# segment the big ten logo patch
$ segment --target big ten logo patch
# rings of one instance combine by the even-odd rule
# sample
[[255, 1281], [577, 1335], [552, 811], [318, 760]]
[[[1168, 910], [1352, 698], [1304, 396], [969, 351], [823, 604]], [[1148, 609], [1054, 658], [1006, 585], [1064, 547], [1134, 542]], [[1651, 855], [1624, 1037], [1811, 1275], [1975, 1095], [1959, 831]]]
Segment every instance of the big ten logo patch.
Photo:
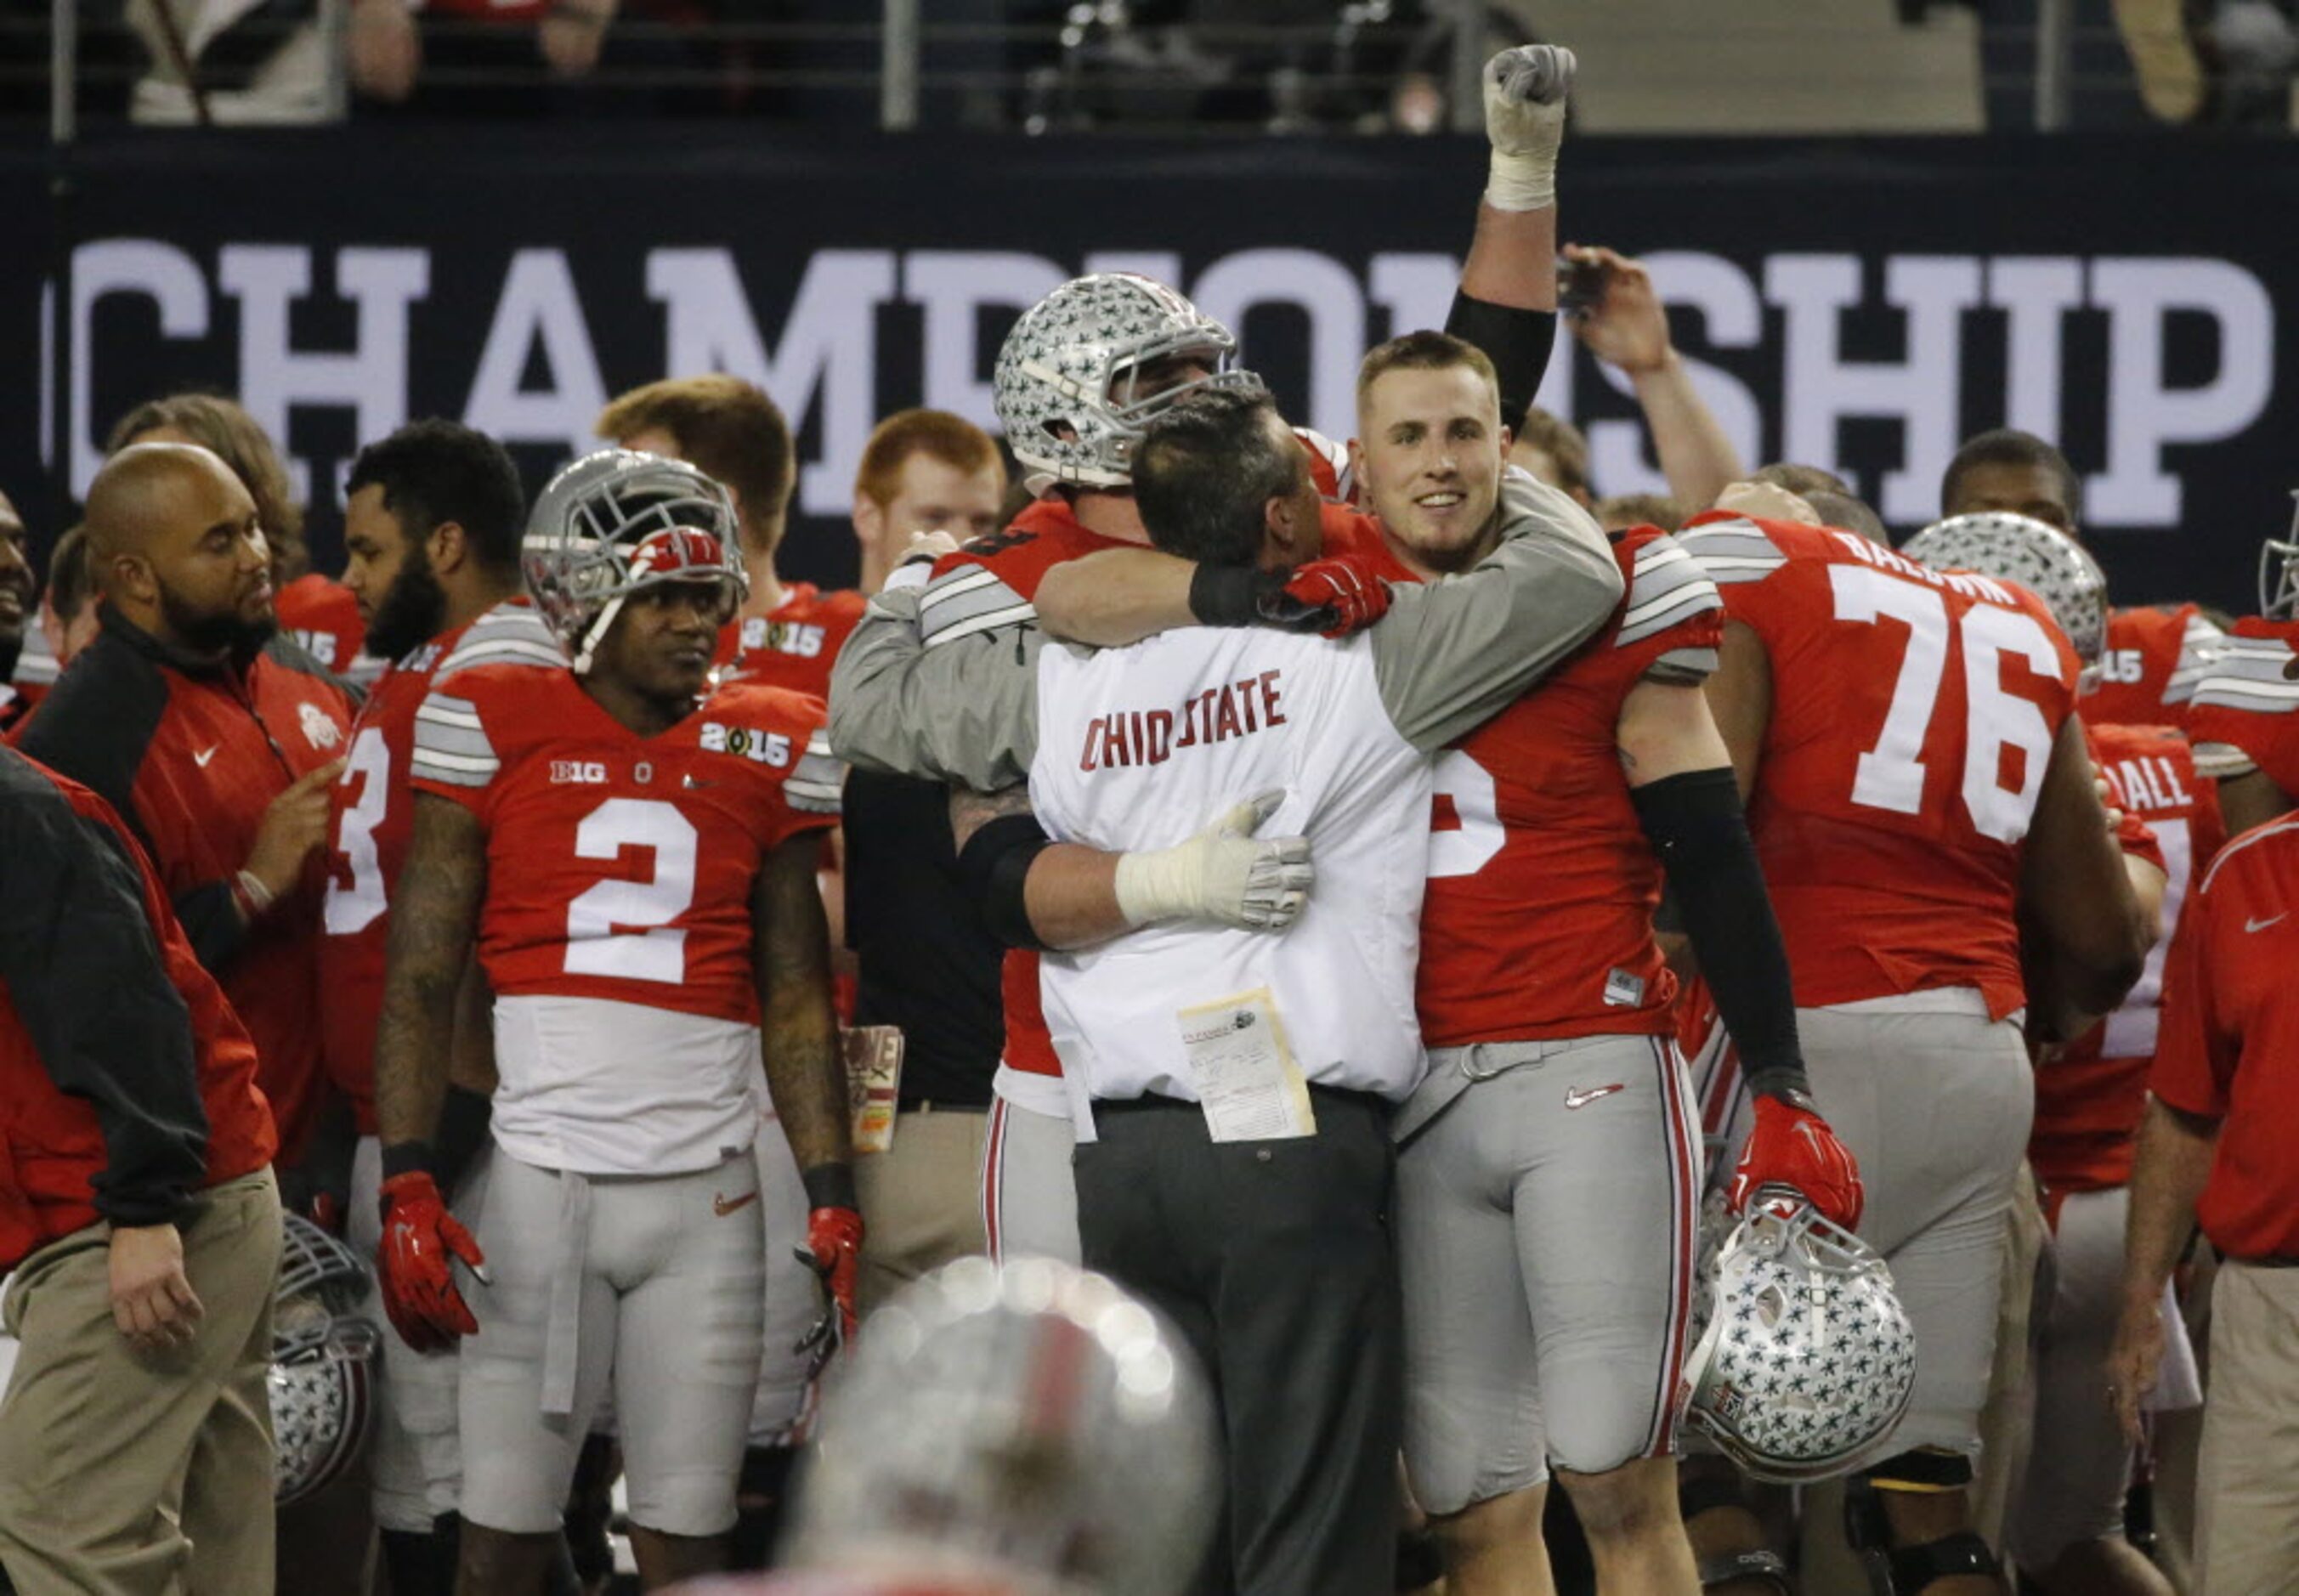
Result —
[[588, 785], [603, 785], [608, 778], [604, 762], [555, 759], [551, 761], [551, 782], [555, 785], [575, 784]]
[[803, 658], [818, 658], [824, 651], [826, 635], [825, 628], [818, 625], [751, 618], [743, 623], [741, 644], [744, 653], [772, 652]]
[[792, 761], [792, 741], [788, 735], [730, 725], [707, 721], [701, 728], [700, 745], [702, 751], [738, 755], [771, 767], [787, 767]]

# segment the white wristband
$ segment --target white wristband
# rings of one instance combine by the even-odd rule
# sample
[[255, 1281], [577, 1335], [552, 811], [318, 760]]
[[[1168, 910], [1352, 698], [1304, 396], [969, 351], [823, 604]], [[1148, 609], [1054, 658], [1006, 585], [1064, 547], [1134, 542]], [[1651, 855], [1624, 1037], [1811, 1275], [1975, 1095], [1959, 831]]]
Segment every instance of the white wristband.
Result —
[[1199, 868], [1203, 860], [1203, 852], [1186, 844], [1177, 847], [1149, 852], [1129, 852], [1119, 856], [1115, 872], [1114, 892], [1118, 909], [1130, 926], [1138, 927], [1193, 912], [1204, 890]]
[[1497, 150], [1491, 155], [1484, 199], [1493, 209], [1505, 212], [1528, 212], [1551, 207], [1556, 204], [1556, 150], [1535, 154], [1508, 154]]

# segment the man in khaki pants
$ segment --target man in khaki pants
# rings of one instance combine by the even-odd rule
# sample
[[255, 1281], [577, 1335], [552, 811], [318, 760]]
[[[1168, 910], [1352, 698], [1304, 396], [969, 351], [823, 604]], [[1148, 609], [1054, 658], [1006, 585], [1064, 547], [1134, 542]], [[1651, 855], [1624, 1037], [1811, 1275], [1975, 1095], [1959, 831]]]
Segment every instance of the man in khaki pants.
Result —
[[2290, 1156], [2290, 1130], [2299, 1109], [2299, 987], [2290, 977], [2299, 949], [2299, 817], [2289, 817], [2239, 836], [2218, 855], [2183, 915], [2168, 965], [2162, 1019], [2130, 1189], [2121, 1321], [2108, 1363], [2109, 1389], [2129, 1434], [2137, 1437], [2141, 1400], [2156, 1381], [2165, 1346], [2164, 1287], [2196, 1224], [2223, 1259], [2213, 1289], [2208, 1389], [2196, 1485], [2196, 1596], [2291, 1596], [2299, 1592], [2299, 1166]]
[[140, 846], [103, 799], [12, 751], [0, 748], [0, 1272], [14, 1269], [0, 1316], [23, 1347], [0, 1410], [0, 1566], [22, 1596], [125, 1596], [140, 1592], [261, 1596], [273, 1588], [272, 1450], [266, 1384], [282, 1220], [270, 1166], [277, 1143], [269, 1107], [254, 1082], [255, 1049], [216, 985], [198, 963]]

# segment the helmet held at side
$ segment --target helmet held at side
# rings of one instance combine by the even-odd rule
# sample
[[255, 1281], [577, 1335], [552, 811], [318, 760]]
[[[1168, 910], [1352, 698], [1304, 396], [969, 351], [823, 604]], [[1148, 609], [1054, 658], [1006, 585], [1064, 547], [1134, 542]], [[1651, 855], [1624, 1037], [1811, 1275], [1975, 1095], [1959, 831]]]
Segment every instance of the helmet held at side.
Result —
[[630, 596], [663, 583], [707, 581], [720, 586], [724, 619], [733, 616], [748, 590], [735, 511], [726, 488], [690, 464], [668, 457], [609, 448], [577, 459], [555, 475], [535, 500], [522, 544], [527, 585], [543, 618], [565, 645], [578, 674], [588, 670], [596, 649]]
[[1916, 1354], [1913, 1333], [1880, 1255], [1805, 1203], [1758, 1205], [1725, 1237], [1697, 1289], [1705, 1295], [1706, 1323], [1684, 1371], [1689, 1395], [1687, 1420], [1754, 1477], [1789, 1484], [1838, 1474], [1896, 1426], [1912, 1395]]
[[2295, 490], [2293, 528], [2282, 539], [2270, 537], [2262, 541], [2259, 569], [2260, 616], [2270, 621], [2286, 622], [2299, 619], [2299, 490]]
[[373, 1361], [378, 1342], [378, 1330], [356, 1311], [370, 1292], [368, 1264], [338, 1239], [294, 1212], [285, 1214], [281, 1267], [275, 1294], [271, 1360], [266, 1385], [276, 1442], [275, 1500], [283, 1505], [311, 1496], [340, 1476], [359, 1458], [368, 1437], [375, 1400]]
[[[1228, 328], [1201, 312], [1181, 293], [1146, 277], [1126, 271], [1081, 276], [1056, 289], [1022, 315], [1000, 350], [993, 374], [995, 408], [1011, 449], [1027, 470], [1051, 481], [1118, 488], [1130, 482], [1130, 453], [1148, 421], [1192, 391], [1206, 387], [1258, 387], [1258, 378], [1232, 366], [1237, 343]], [[1208, 374], [1166, 387], [1156, 384], [1154, 368], [1182, 358], [1202, 363]]]
[[2086, 668], [2097, 665], [2104, 644], [2108, 608], [2106, 578], [2093, 556], [2067, 535], [2036, 519], [2007, 511], [1985, 511], [1949, 517], [1926, 527], [1902, 544], [1899, 553], [1937, 569], [1967, 571], [2018, 584], [2041, 598]]

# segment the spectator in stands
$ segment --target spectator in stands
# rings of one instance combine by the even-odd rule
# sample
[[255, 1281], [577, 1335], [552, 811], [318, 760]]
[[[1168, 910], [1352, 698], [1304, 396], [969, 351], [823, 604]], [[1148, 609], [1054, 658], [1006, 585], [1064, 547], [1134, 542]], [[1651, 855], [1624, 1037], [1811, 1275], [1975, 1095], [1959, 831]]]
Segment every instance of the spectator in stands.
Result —
[[861, 556], [859, 588], [866, 596], [877, 593], [917, 533], [946, 530], [960, 542], [993, 534], [1006, 523], [1000, 518], [1006, 489], [1006, 470], [996, 444], [983, 430], [960, 417], [943, 411], [911, 409], [889, 416], [872, 432], [858, 469], [852, 520]]
[[21, 744], [29, 755], [95, 789], [135, 828], [153, 856], [196, 953], [224, 986], [258, 1048], [261, 1083], [278, 1118], [284, 1159], [300, 1158], [322, 1096], [315, 956], [321, 889], [315, 855], [324, 839], [330, 783], [340, 771], [353, 705], [343, 688], [276, 629], [266, 544], [252, 495], [220, 458], [194, 445], [143, 443], [119, 452], [100, 470], [87, 495], [86, 533], [103, 593], [98, 635], [42, 705]]
[[96, 1591], [270, 1592], [273, 1587], [273, 1452], [266, 1392], [282, 1219], [270, 1164], [277, 1144], [249, 1037], [178, 926], [157, 873], [120, 819], [98, 795], [11, 751], [0, 748], [0, 1093], [12, 1158], [0, 1158], [0, 1276], [13, 1269], [0, 1318], [23, 1345], [0, 1409], [0, 1588], [12, 1576], [26, 1596]]
[[708, 110], [718, 62], [688, 36], [702, 10], [692, 0], [352, 0], [349, 40], [351, 80], [367, 100], [436, 116], [466, 117], [680, 113]]
[[332, 103], [324, 37], [316, 0], [131, 0], [126, 8], [128, 25], [144, 48], [148, 66], [131, 95], [129, 115], [145, 124], [295, 124], [330, 121], [341, 113]]

